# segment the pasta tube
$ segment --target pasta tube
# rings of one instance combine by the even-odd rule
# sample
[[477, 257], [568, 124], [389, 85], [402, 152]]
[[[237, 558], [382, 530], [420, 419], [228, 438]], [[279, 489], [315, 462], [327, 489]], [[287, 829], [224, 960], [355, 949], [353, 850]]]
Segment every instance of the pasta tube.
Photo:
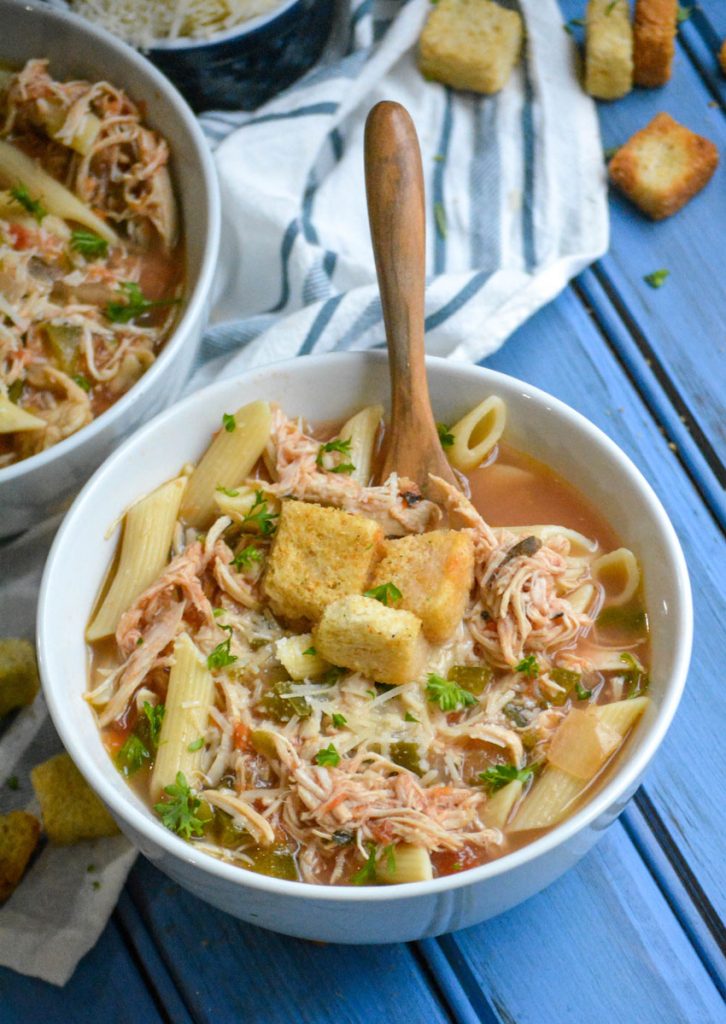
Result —
[[159, 738], [159, 744], [150, 784], [152, 800], [159, 799], [165, 787], [174, 783], [178, 772], [182, 772], [191, 784], [200, 766], [209, 711], [214, 699], [214, 683], [205, 660], [187, 633], [182, 633], [174, 644], [174, 664], [171, 670], [165, 704], [165, 711]]
[[237, 410], [232, 418], [225, 420], [225, 426], [218, 433], [196, 467], [189, 480], [181, 511], [182, 518], [191, 525], [201, 529], [208, 526], [215, 513], [215, 495], [219, 489], [231, 490], [248, 476], [264, 449], [269, 437], [271, 418], [270, 408], [268, 402], [256, 401]]
[[559, 822], [573, 803], [590, 783], [552, 766], [548, 766], [520, 806], [507, 831], [516, 832], [549, 827]]
[[0, 180], [10, 186], [25, 186], [33, 199], [40, 200], [48, 212], [65, 219], [77, 222], [89, 228], [110, 243], [116, 243], [118, 239], [115, 232], [72, 193], [52, 177], [30, 157], [6, 141], [0, 139]]
[[46, 428], [46, 421], [34, 415], [11, 401], [5, 396], [0, 396], [0, 434], [41, 429]]
[[186, 482], [186, 477], [180, 477], [163, 485], [130, 508], [126, 514], [119, 561], [111, 585], [86, 632], [86, 640], [93, 642], [114, 633], [122, 614], [159, 574], [167, 563], [173, 535]]
[[339, 437], [345, 440], [350, 439], [350, 445], [349, 460], [355, 468], [350, 477], [356, 480], [364, 486], [368, 485], [371, 479], [373, 458], [375, 451], [378, 432], [383, 415], [383, 407], [379, 405], [365, 407], [347, 421], [339, 432]]
[[604, 586], [607, 596], [607, 602], [609, 606], [626, 604], [634, 597], [639, 587], [641, 574], [638, 563], [632, 551], [626, 548], [619, 548], [596, 559], [592, 564], [592, 575]]
[[498, 396], [491, 396], [474, 408], [453, 426], [450, 431], [453, 436], [453, 443], [447, 450], [448, 459], [453, 467], [464, 473], [471, 472], [483, 462], [500, 439], [506, 424], [506, 405]]
[[376, 879], [380, 882], [392, 884], [430, 880], [434, 877], [429, 852], [423, 847], [407, 844], [396, 844], [389, 858], [385, 853], [376, 865]]
[[482, 819], [488, 827], [503, 830], [515, 805], [522, 795], [524, 785], [522, 781], [514, 780], [495, 792], [488, 800], [482, 814]]

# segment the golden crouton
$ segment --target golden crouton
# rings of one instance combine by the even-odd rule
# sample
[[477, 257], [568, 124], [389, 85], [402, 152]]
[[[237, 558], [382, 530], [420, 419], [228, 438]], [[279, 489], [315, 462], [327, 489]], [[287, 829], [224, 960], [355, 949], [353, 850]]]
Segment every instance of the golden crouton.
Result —
[[14, 709], [32, 703], [39, 689], [39, 679], [34, 647], [30, 642], [24, 639], [6, 638], [0, 640], [0, 717]]
[[313, 630], [313, 639], [317, 650], [329, 662], [361, 673], [373, 680], [391, 684], [402, 684], [416, 679], [421, 673], [425, 664], [428, 648], [422, 634], [421, 621], [410, 612], [389, 607], [373, 598], [357, 595], [350, 595], [327, 605], [320, 622]]
[[401, 593], [401, 602], [395, 606], [413, 612], [422, 621], [424, 634], [431, 643], [440, 644], [449, 639], [456, 629], [464, 613], [473, 583], [473, 543], [468, 533], [454, 530], [439, 530], [385, 541], [382, 559], [375, 568], [372, 587], [391, 581]]
[[631, 91], [633, 74], [633, 36], [629, 16], [629, 0], [589, 0], [586, 17], [585, 67], [585, 89], [594, 98], [609, 100], [620, 98]]
[[677, 122], [666, 113], [659, 113], [646, 127], [635, 134], [619, 149], [609, 164], [609, 175], [614, 184], [652, 219], [659, 220], [675, 213], [707, 184], [718, 165], [718, 152], [715, 145]]
[[116, 835], [119, 831], [115, 822], [103, 804], [87, 784], [68, 754], [62, 753], [31, 769], [31, 781], [40, 805], [44, 828], [49, 839], [60, 844], [68, 844], [83, 840]]
[[40, 823], [34, 816], [23, 811], [14, 811], [0, 817], [0, 901], [7, 899], [19, 883], [29, 860], [38, 842], [40, 831]]
[[518, 13], [503, 8], [490, 0], [440, 0], [431, 11], [420, 38], [419, 51], [419, 67], [424, 76], [444, 83], [454, 88], [488, 94], [500, 91], [508, 79], [521, 51], [523, 30], [521, 17]]
[[373, 562], [377, 558], [383, 534], [379, 525], [367, 518], [336, 509], [290, 500], [282, 503], [278, 528], [269, 557], [264, 587], [274, 613], [286, 618], [316, 621], [330, 602], [348, 594], [360, 593], [367, 585]]
[[678, 0], [636, 0], [634, 27], [634, 83], [642, 87], [656, 87], [664, 85], [670, 78], [675, 46]]

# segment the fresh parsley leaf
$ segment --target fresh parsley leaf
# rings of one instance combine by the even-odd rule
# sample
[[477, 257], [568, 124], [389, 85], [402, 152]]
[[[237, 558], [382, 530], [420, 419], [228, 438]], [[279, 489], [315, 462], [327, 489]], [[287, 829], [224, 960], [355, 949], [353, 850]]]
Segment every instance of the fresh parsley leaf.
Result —
[[22, 184], [18, 184], [9, 190], [12, 198], [40, 223], [47, 214], [47, 211], [40, 200], [32, 198], [26, 186]]
[[434, 202], [434, 219], [438, 235], [444, 240], [447, 236], [448, 232], [446, 211], [443, 205], [440, 201]]
[[337, 713], [332, 713], [332, 723], [335, 728], [342, 728], [347, 724], [347, 720], [343, 714]]
[[663, 286], [670, 273], [670, 271], [666, 269], [659, 269], [644, 276], [643, 279], [651, 288], [658, 289]]
[[376, 881], [376, 845], [368, 842], [367, 846], [368, 852], [368, 856], [362, 867], [352, 875], [350, 880], [353, 885], [364, 885], [372, 883]]
[[97, 866], [93, 863], [89, 863], [86, 869], [87, 873], [95, 873], [97, 869]]
[[575, 684], [575, 690], [577, 699], [582, 700], [588, 700], [592, 695], [592, 690], [585, 688], [578, 680]]
[[145, 761], [149, 760], [151, 756], [150, 752], [140, 738], [132, 733], [127, 739], [116, 755], [116, 765], [120, 772], [127, 778], [140, 770]]
[[530, 678], [536, 678], [539, 674], [539, 666], [536, 657], [533, 655], [529, 655], [520, 661], [515, 667], [516, 672], [524, 674]]
[[441, 423], [436, 423], [439, 439], [441, 444], [444, 448], [453, 446], [455, 439], [454, 435], [450, 432], [450, 428], [445, 424]]
[[207, 665], [209, 669], [214, 669], [227, 667], [237, 661], [238, 657], [231, 654], [232, 627], [227, 625], [220, 625], [219, 628], [228, 632], [227, 639], [216, 646], [212, 652], [207, 656]]
[[349, 456], [352, 442], [351, 439], [337, 439], [321, 445], [316, 458], [316, 465], [328, 472], [349, 474], [355, 471], [356, 467], [352, 462], [348, 462], [342, 461], [336, 464], [330, 465], [324, 460], [324, 455], [330, 453], [338, 453], [344, 456]]
[[218, 486], [214, 489], [218, 492], [223, 494], [228, 497], [233, 498], [239, 496], [239, 491], [235, 489], [228, 488], [221, 485], [216, 485]]
[[195, 740], [188, 745], [187, 750], [190, 752], [195, 752], [201, 749], [204, 745], [204, 739], [200, 736]]
[[7, 778], [5, 783], [6, 787], [16, 792], [19, 788], [19, 781], [17, 775], [12, 775]]
[[388, 606], [398, 602], [402, 599], [402, 592], [390, 581], [373, 588], [365, 591], [363, 595], [375, 599]]
[[303, 652], [303, 656], [317, 656], [317, 651], [314, 646], [310, 646]]
[[395, 843], [392, 843], [385, 846], [383, 852], [386, 857], [387, 870], [391, 875], [395, 874], [396, 868]]
[[429, 701], [437, 703], [442, 711], [451, 712], [464, 707], [476, 704], [476, 698], [467, 690], [460, 687], [454, 682], [442, 678], [434, 673], [429, 673], [426, 693]]
[[275, 532], [276, 526], [274, 520], [278, 518], [278, 513], [273, 513], [268, 511], [268, 505], [262, 490], [255, 491], [255, 501], [249, 512], [244, 515], [243, 520], [243, 524], [250, 524], [256, 526], [260, 533], [264, 536], [270, 536]]
[[88, 379], [84, 375], [79, 373], [73, 376], [73, 381], [83, 390], [88, 393], [91, 389], [91, 385]]
[[513, 765], [506, 765], [501, 764], [490, 767], [478, 775], [479, 780], [488, 785], [491, 790], [495, 791], [512, 781], [525, 781], [532, 776], [534, 770], [530, 767], [519, 769]]
[[686, 7], [679, 4], [677, 10], [676, 20], [678, 25], [682, 24], [684, 22], [690, 18], [693, 12], [694, 8], [692, 7]]
[[628, 684], [628, 690], [626, 694], [626, 699], [631, 699], [642, 696], [647, 692], [650, 683], [648, 675], [644, 672], [638, 662], [631, 654], [625, 652], [620, 654], [620, 659], [629, 669], [623, 674]]
[[201, 805], [201, 801], [191, 790], [183, 773], [178, 771], [175, 784], [164, 787], [164, 793], [172, 799], [155, 804], [154, 808], [160, 816], [163, 824], [171, 831], [188, 840], [193, 836], [199, 836], [203, 834], [203, 822], [195, 815]]
[[419, 720], [410, 712], [407, 710], [404, 716], [404, 721], [409, 722], [420, 724]]
[[120, 297], [126, 301], [109, 302], [106, 307], [106, 318], [112, 322], [125, 324], [156, 308], [178, 303], [179, 299], [150, 300], [145, 298], [137, 282], [121, 282], [119, 288]]
[[108, 241], [95, 233], [87, 230], [72, 230], [70, 245], [71, 249], [81, 254], [87, 259], [92, 259], [106, 257], [108, 252]]
[[264, 553], [253, 545], [248, 545], [234, 556], [231, 563], [236, 569], [250, 569], [253, 563], [258, 563], [262, 561]]
[[148, 721], [151, 741], [154, 747], [158, 747], [159, 737], [162, 724], [165, 712], [165, 706], [162, 702], [154, 705], [147, 701], [143, 702], [143, 711]]
[[233, 432], [236, 428], [236, 422], [235, 418], [233, 414], [224, 413], [222, 417], [223, 426], [226, 432]]
[[329, 767], [336, 767], [340, 761], [340, 756], [335, 747], [332, 743], [328, 747], [318, 751], [314, 758], [317, 765]]
[[98, 890], [101, 888], [102, 884], [99, 880], [94, 880], [92, 883], [92, 887], [94, 890]]

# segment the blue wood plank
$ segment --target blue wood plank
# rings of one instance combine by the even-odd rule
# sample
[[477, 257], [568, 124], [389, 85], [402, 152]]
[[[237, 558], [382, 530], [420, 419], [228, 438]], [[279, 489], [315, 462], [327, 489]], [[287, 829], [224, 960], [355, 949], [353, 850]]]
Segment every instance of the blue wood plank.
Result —
[[726, 644], [720, 618], [724, 540], [686, 472], [571, 288], [522, 328], [486, 364], [537, 384], [584, 413], [620, 445], [640, 468], [662, 500], [682, 541], [693, 580], [696, 623], [693, 661], [688, 685], [677, 717], [645, 782], [651, 799], [713, 906], [722, 914], [725, 902], [720, 840], [722, 812], [713, 795], [726, 791], [726, 771], [722, 760], [714, 756], [722, 741], [722, 729], [714, 710], [722, 705], [722, 665], [726, 656]]
[[723, 1024], [724, 1007], [717, 990], [618, 822], [579, 866], [541, 894], [496, 919], [439, 940], [441, 948], [462, 979], [467, 976], [487, 997], [503, 1024], [610, 1024], [614, 1021], [692, 1024]]
[[682, 26], [680, 35], [681, 41], [692, 62], [697, 65], [705, 84], [715, 98], [719, 100], [722, 106], [726, 106], [726, 78], [719, 64], [718, 56], [722, 42], [726, 37], [726, 7], [721, 0], [708, 0], [693, 6], [692, 16]]
[[0, 1020], [5, 1024], [31, 1024], [38, 1021], [48, 1024], [130, 1024], [165, 1024], [170, 1019], [161, 1013], [127, 949], [116, 925], [111, 921], [96, 945], [83, 959], [68, 984], [63, 989], [0, 967]]
[[416, 1021], [438, 1024], [451, 1020], [410, 948], [402, 945], [383, 947], [332, 946], [284, 937], [240, 922], [204, 904], [172, 883], [141, 858], [131, 874], [129, 889], [137, 909], [154, 938], [166, 966], [195, 1021], [223, 1022], [242, 1021], [249, 1024], [371, 1024], [375, 1021], [406, 1024]]
[[[726, 220], [726, 169], [723, 160], [709, 186], [677, 215], [656, 224], [644, 217], [619, 192], [611, 191], [611, 248], [595, 269], [628, 309], [642, 341], [645, 358], [657, 360], [679, 394], [703, 441], [706, 455], [723, 462], [726, 457], [726, 432], [721, 385], [725, 351], [722, 314], [726, 304], [726, 279], [719, 269], [726, 258], [726, 244], [721, 226]], [[713, 104], [700, 75], [679, 42], [672, 81], [662, 89], [637, 89], [620, 101], [598, 104], [604, 147], [618, 146], [662, 109], [716, 143], [722, 153], [726, 151], [726, 126], [721, 111]], [[645, 275], [663, 267], [671, 272], [664, 286], [654, 291], [643, 280]], [[581, 10], [582, 4], [567, 0], [562, 8], [568, 18]]]

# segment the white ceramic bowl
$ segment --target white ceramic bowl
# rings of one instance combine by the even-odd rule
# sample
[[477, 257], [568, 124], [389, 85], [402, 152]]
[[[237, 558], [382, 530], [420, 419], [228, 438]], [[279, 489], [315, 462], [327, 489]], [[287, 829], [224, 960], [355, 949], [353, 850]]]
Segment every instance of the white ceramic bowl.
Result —
[[134, 100], [145, 102], [149, 124], [159, 129], [168, 141], [172, 157], [171, 167], [182, 217], [186, 260], [184, 309], [178, 323], [153, 366], [117, 403], [86, 427], [46, 451], [0, 471], [0, 539], [27, 528], [62, 508], [121, 439], [177, 397], [188, 375], [208, 314], [210, 292], [219, 246], [220, 219], [218, 186], [212, 157], [195, 118], [177, 91], [153, 65], [131, 48], [79, 18], [52, 10], [48, 6], [0, 0], [0, 60], [18, 66], [33, 57], [48, 57], [52, 75], [107, 80], [126, 89]]
[[578, 814], [530, 845], [493, 863], [429, 882], [377, 888], [323, 887], [277, 880], [250, 873], [204, 855], [165, 829], [117, 773], [102, 745], [92, 714], [82, 697], [86, 684], [86, 653], [82, 633], [118, 538], [118, 530], [106, 541], [103, 535], [125, 506], [175, 474], [184, 461], [198, 459], [225, 412], [256, 398], [277, 399], [286, 411], [319, 420], [340, 419], [362, 405], [387, 399], [387, 361], [383, 353], [345, 353], [300, 359], [259, 369], [239, 378], [220, 381], [161, 414], [115, 453], [84, 488], [64, 521], [50, 553], [41, 589], [38, 617], [38, 649], [44, 690], [53, 720], [66, 747], [93, 788], [107, 804], [128, 837], [156, 865], [196, 895], [242, 919], [291, 935], [336, 942], [388, 942], [416, 939], [471, 925], [501, 912], [539, 891], [577, 862], [624, 807], [663, 738], [681, 696], [691, 653], [692, 612], [689, 581], [678, 539], [660, 503], [633, 463], [601, 432], [575, 411], [531, 386], [490, 370], [433, 358], [428, 361], [431, 394], [437, 418], [450, 422], [492, 392], [505, 400], [509, 409], [507, 439], [550, 465], [586, 492], [642, 561], [652, 631], [652, 709], [627, 746], [609, 782]]

